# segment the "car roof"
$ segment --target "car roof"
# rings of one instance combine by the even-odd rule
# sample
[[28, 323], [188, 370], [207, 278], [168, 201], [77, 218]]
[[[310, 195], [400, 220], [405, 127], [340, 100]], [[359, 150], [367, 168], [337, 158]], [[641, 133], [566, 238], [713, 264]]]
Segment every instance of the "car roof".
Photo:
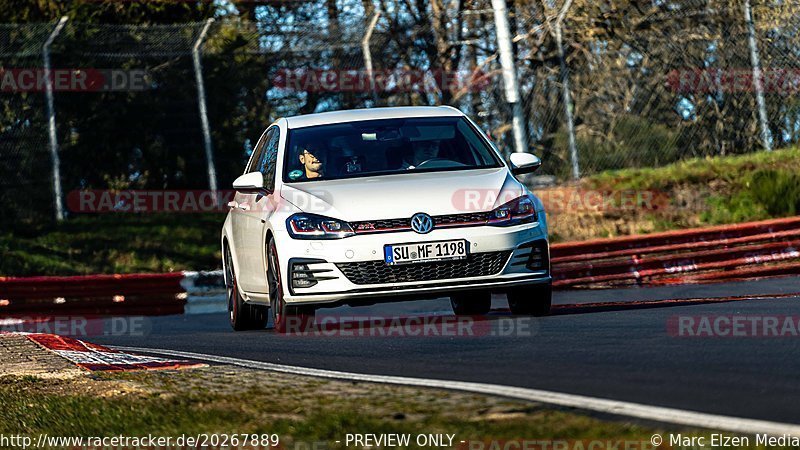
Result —
[[340, 123], [357, 121], [415, 117], [441, 117], [445, 116], [458, 117], [464, 115], [458, 110], [449, 106], [421, 106], [417, 107], [390, 107], [359, 109], [327, 112], [289, 117], [286, 118], [288, 128], [291, 129], [320, 125]]

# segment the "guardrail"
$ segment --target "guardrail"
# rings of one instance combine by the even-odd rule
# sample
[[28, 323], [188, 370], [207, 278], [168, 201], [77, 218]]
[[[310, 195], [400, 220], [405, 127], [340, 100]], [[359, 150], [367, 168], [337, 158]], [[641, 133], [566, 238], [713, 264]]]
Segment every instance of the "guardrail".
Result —
[[[559, 289], [604, 287], [626, 285], [654, 285], [710, 282], [800, 274], [800, 217], [733, 225], [674, 231], [637, 236], [555, 244], [551, 248], [554, 287]], [[100, 275], [68, 277], [0, 278], [0, 313], [12, 313], [35, 310], [104, 313], [110, 313], [120, 308], [153, 314], [172, 313], [184, 307], [188, 296], [211, 302], [219, 301], [223, 287], [221, 271], [205, 272], [178, 272], [162, 274]]]
[[5, 314], [44, 310], [56, 314], [60, 312], [95, 314], [106, 314], [125, 309], [125, 314], [134, 311], [143, 314], [160, 314], [175, 313], [177, 307], [181, 312], [186, 299], [186, 291], [181, 284], [185, 277], [183, 272], [157, 274], [96, 275], [59, 277], [26, 277], [22, 278], [0, 277], [0, 313]]
[[645, 235], [556, 244], [551, 247], [551, 259], [555, 288], [594, 287], [637, 284], [668, 284], [708, 282], [780, 275], [800, 274], [800, 216], [740, 224], [656, 233]]
[[86, 297], [115, 295], [123, 297], [129, 295], [144, 295], [182, 292], [181, 283], [184, 277], [183, 271], [173, 273], [151, 274], [99, 275], [50, 277], [0, 278], [0, 285], [2, 297], [18, 297], [23, 296], [29, 299], [48, 299], [56, 297]]
[[[128, 274], [55, 277], [0, 277], [0, 317], [35, 312], [98, 315], [106, 315], [120, 312], [124, 314], [149, 315], [179, 314], [190, 310], [200, 312], [217, 312], [219, 303], [225, 301], [224, 286], [222, 270], [199, 272], [189, 271], [155, 274]], [[186, 304], [191, 299], [191, 305]]]

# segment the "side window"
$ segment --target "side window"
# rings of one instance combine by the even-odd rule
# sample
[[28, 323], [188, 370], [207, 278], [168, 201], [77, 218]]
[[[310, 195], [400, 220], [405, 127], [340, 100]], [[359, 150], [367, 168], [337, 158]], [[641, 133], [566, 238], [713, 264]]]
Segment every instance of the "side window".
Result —
[[272, 134], [274, 129], [270, 129], [260, 138], [253, 151], [253, 154], [249, 163], [246, 169], [245, 174], [254, 172], [259, 171], [260, 161], [262, 160], [264, 151], [265, 145], [269, 140]]
[[280, 130], [276, 127], [267, 141], [264, 152], [260, 169], [261, 172], [264, 176], [264, 185], [267, 190], [272, 191], [274, 190], [280, 136]]

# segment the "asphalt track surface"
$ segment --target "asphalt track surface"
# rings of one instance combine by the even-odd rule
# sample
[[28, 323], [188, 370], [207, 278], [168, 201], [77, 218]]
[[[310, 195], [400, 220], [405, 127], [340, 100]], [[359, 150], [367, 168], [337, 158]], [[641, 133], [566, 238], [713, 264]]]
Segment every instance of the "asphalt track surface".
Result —
[[[792, 317], [797, 325], [800, 287], [800, 278], [791, 277], [747, 282], [586, 291], [563, 291], [554, 293], [555, 315], [542, 318], [514, 318], [504, 311], [505, 301], [495, 297], [494, 310], [487, 319], [493, 330], [513, 322], [520, 333], [495, 333], [470, 336], [282, 336], [268, 330], [232, 333], [225, 313], [168, 316], [148, 318], [149, 333], [142, 336], [99, 336], [89, 339], [99, 344], [168, 349], [314, 368], [380, 375], [390, 375], [487, 383], [530, 388], [730, 416], [798, 424], [800, 419], [800, 337], [790, 334], [774, 337], [676, 337], [669, 325], [679, 317], [734, 315]], [[323, 310], [317, 314], [344, 316], [441, 316], [449, 314], [449, 301], [443, 299]], [[737, 296], [735, 300], [706, 302], [703, 298]]]

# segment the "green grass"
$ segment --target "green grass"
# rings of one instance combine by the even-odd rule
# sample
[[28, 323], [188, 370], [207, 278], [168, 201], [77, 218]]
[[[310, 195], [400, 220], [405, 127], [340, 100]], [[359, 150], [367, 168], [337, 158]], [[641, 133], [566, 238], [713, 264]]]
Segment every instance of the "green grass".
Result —
[[225, 216], [221, 214], [184, 214], [180, 215], [158, 214], [139, 215], [135, 214], [108, 214], [95, 216], [77, 216], [55, 226], [28, 227], [5, 231], [0, 234], [0, 275], [21, 276], [48, 275], [71, 275], [101, 273], [168, 272], [186, 269], [210, 269], [219, 266], [219, 235]]
[[[175, 435], [183, 433], [224, 432], [271, 433], [311, 440], [335, 439], [347, 432], [397, 432], [418, 433], [439, 431], [479, 437], [580, 436], [626, 438], [646, 433], [640, 426], [621, 423], [608, 423], [585, 416], [561, 411], [548, 411], [538, 406], [506, 401], [485, 401], [482, 397], [429, 390], [418, 390], [380, 386], [373, 390], [364, 385], [354, 390], [347, 387], [348, 383], [301, 379], [293, 383], [289, 377], [275, 377], [267, 372], [258, 375], [272, 383], [258, 383], [256, 374], [245, 372], [232, 388], [210, 378], [216, 371], [199, 372], [117, 374], [101, 375], [88, 382], [72, 380], [33, 380], [12, 377], [0, 378], [0, 401], [4, 406], [0, 412], [0, 433], [10, 433], [68, 435]], [[497, 421], [468, 420], [481, 416], [480, 408], [495, 408], [516, 413], [516, 418]], [[464, 404], [458, 406], [457, 398], [462, 399]], [[107, 396], [95, 395], [104, 390]]]
[[627, 169], [609, 171], [588, 177], [585, 183], [596, 188], [613, 187], [620, 189], [653, 189], [666, 190], [682, 185], [697, 185], [711, 183], [723, 183], [741, 187], [747, 176], [760, 169], [770, 169], [797, 173], [800, 167], [800, 147], [766, 152], [762, 152], [740, 155], [689, 159], [676, 163], [657, 168]]
[[[691, 159], [659, 168], [612, 171], [590, 177], [586, 182], [593, 187], [619, 189], [649, 189], [670, 192], [678, 190], [694, 191], [706, 207], [699, 220], [707, 224], [724, 224], [796, 215], [800, 209], [800, 177], [797, 172], [800, 167], [800, 148], [725, 157]], [[667, 229], [674, 228], [668, 221], [661, 226]]]
[[325, 442], [327, 446], [307, 448], [342, 448], [334, 441], [344, 441], [345, 433], [456, 433], [456, 441], [579, 439], [648, 442], [654, 432], [665, 433], [662, 429], [621, 420], [601, 419], [577, 412], [549, 408], [543, 405], [447, 391], [332, 381], [231, 368], [216, 367], [189, 371], [90, 375], [66, 380], [40, 380], [17, 377], [0, 377], [0, 433], [31, 435], [46, 433], [52, 436], [173, 436], [204, 433], [277, 433], [284, 448], [301, 448], [287, 443]]
[[670, 199], [670, 206], [662, 211], [638, 211], [627, 217], [611, 217], [617, 219], [646, 223], [649, 231], [661, 231], [700, 226], [737, 223], [798, 215], [800, 209], [800, 147], [780, 150], [722, 157], [691, 159], [657, 168], [615, 170], [588, 177], [582, 181], [584, 187], [601, 190], [653, 190], [665, 193]]

